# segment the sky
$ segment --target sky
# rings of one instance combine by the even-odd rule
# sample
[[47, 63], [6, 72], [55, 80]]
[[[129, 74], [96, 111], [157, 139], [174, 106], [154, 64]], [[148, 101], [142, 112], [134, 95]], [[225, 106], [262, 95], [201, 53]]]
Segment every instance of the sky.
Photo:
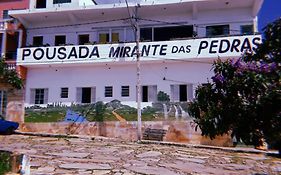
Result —
[[262, 28], [266, 26], [268, 23], [273, 21], [279, 17], [281, 17], [281, 0], [264, 0], [263, 6], [262, 7], [259, 13], [258, 18], [259, 27], [259, 31], [262, 32]]

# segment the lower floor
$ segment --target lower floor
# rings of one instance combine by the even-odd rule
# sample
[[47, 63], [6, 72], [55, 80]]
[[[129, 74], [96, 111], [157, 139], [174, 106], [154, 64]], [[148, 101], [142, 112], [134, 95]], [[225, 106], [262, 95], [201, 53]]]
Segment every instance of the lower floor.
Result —
[[6, 119], [9, 120], [20, 122], [23, 121], [24, 111], [24, 90], [22, 89], [16, 89], [8, 84], [4, 82], [0, 78], [0, 115], [5, 116]]
[[[61, 104], [84, 103], [86, 104], [101, 101], [108, 102], [116, 99], [122, 102], [135, 103], [137, 98], [137, 76], [135, 64], [119, 64], [110, 63], [101, 65], [59, 66], [29, 67], [27, 73], [26, 89], [25, 98], [26, 106], [50, 104], [55, 103]], [[173, 102], [183, 102], [191, 100], [194, 96], [197, 85], [205, 82], [212, 76], [211, 67], [211, 63], [207, 62], [182, 62], [177, 61], [173, 62], [168, 62], [146, 63], [141, 64], [141, 74], [140, 72], [141, 86], [140, 92], [142, 102], [154, 102], [158, 101], [159, 92], [165, 95], [164, 100], [170, 99]]]

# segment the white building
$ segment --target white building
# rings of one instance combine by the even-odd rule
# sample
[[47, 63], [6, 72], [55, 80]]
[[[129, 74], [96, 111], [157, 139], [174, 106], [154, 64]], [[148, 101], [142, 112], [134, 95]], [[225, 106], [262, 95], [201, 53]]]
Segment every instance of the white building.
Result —
[[[126, 103], [134, 104], [136, 100], [136, 83], [137, 85], [135, 34], [132, 24], [136, 19], [140, 28], [141, 76], [142, 101], [150, 103], [157, 100], [157, 93], [161, 91], [166, 92], [170, 97], [172, 101], [187, 101], [193, 97], [197, 85], [206, 82], [212, 75], [211, 69], [213, 61], [219, 57], [223, 59], [240, 57], [245, 50], [255, 48], [257, 44], [261, 42], [261, 36], [257, 34], [257, 14], [264, 0], [162, 0], [131, 0], [127, 3], [123, 0], [92, 1], [62, 0], [45, 1], [41, 0], [31, 0], [29, 10], [22, 10], [12, 11], [8, 13], [22, 22], [27, 30], [26, 46], [18, 50], [17, 64], [27, 68], [26, 88], [25, 99], [26, 105], [43, 104], [59, 102], [66, 103], [93, 103], [97, 101], [107, 102], [116, 99]], [[129, 18], [133, 16], [137, 18]]]

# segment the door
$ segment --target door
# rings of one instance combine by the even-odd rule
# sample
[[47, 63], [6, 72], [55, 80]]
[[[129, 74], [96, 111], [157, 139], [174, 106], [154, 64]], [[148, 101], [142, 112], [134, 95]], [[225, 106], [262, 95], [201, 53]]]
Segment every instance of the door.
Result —
[[91, 88], [87, 88], [89, 87], [85, 88], [82, 88], [82, 101], [80, 102], [85, 103], [91, 103], [91, 96], [92, 98], [91, 93]]
[[179, 90], [180, 101], [182, 102], [187, 101], [187, 85], [180, 85]]
[[142, 86], [142, 102], [148, 102], [148, 86]]

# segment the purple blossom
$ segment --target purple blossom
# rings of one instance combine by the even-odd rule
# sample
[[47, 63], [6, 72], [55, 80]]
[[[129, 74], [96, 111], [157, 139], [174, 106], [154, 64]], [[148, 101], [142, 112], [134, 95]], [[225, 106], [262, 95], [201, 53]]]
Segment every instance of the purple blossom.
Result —
[[216, 74], [216, 75], [212, 77], [213, 82], [222, 84], [224, 81], [225, 80], [224, 76], [223, 76], [220, 74]]

